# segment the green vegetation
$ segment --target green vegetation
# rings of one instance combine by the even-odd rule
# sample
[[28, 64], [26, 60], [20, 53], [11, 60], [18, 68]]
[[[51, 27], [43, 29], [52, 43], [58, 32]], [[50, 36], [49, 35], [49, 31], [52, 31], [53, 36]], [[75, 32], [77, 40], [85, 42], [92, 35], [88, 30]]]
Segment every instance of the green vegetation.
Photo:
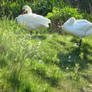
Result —
[[[92, 40], [92, 36], [87, 37], [83, 39], [83, 43], [80, 49], [77, 45], [76, 47], [76, 42], [79, 42], [79, 39], [69, 34], [64, 33], [60, 27], [68, 18], [73, 17], [78, 18], [76, 19], [84, 18], [90, 21], [92, 21], [91, 12], [92, 14], [91, 9], [92, 4], [91, 0], [0, 0], [0, 92], [92, 92]], [[41, 34], [36, 34], [35, 30], [33, 30], [33, 35], [30, 35], [30, 32], [24, 29], [16, 23], [15, 17], [19, 15], [21, 12], [22, 6], [26, 4], [29, 5], [35, 13], [43, 15], [51, 19], [52, 23], [50, 24], [50, 28], [46, 30], [40, 30], [39, 33]]]
[[47, 13], [52, 11], [53, 9], [53, 7], [57, 7], [62, 8], [66, 6], [70, 6], [70, 5], [75, 8], [78, 8], [80, 12], [86, 12], [90, 14], [91, 13], [92, 15], [92, 1], [90, 0], [0, 0], [0, 17], [7, 16], [11, 18], [14, 17], [14, 18], [20, 14], [21, 13], [21, 9], [23, 5], [27, 4], [28, 5], [32, 8], [33, 12], [36, 12], [37, 14], [46, 15]]
[[67, 6], [63, 8], [56, 8], [54, 7], [52, 11], [53, 12], [51, 12], [47, 14], [47, 18], [51, 19], [52, 23], [51, 24], [51, 30], [49, 31], [54, 32], [56, 32], [54, 31], [58, 32], [62, 31], [60, 27], [61, 25], [71, 17], [76, 17], [74, 18], [79, 19], [83, 18], [83, 15], [78, 12], [77, 8], [72, 8], [68, 6]]
[[33, 12], [36, 12], [38, 14], [45, 15], [49, 12], [52, 11], [52, 10], [54, 6], [59, 7], [64, 7], [65, 3], [64, 4], [64, 0], [62, 0], [58, 2], [56, 1], [58, 0], [0, 0], [0, 17], [7, 16], [11, 18], [13, 17], [14, 18], [20, 14], [21, 12], [21, 7], [22, 9], [23, 5], [27, 5], [26, 4], [30, 6], [32, 8]]
[[80, 90], [85, 90], [89, 92], [92, 88], [92, 71], [91, 67], [92, 63], [92, 40], [92, 36], [87, 37], [83, 39], [83, 43], [81, 48], [78, 48], [75, 44], [79, 39], [76, 38], [71, 35], [65, 34], [67, 35], [60, 35], [57, 33], [49, 33], [45, 31], [40, 34], [41, 35], [37, 35], [34, 33], [31, 37], [29, 33], [30, 32], [28, 32], [17, 25], [16, 21], [13, 20], [3, 19], [3, 22], [1, 19], [0, 24], [0, 92], [83, 92]]

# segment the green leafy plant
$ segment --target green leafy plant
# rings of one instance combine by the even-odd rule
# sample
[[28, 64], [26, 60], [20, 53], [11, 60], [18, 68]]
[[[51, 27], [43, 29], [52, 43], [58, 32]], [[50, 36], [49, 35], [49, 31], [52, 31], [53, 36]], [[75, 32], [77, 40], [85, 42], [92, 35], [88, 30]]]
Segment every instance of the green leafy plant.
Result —
[[61, 31], [60, 28], [61, 25], [70, 18], [73, 17], [75, 17], [77, 19], [83, 18], [82, 14], [79, 13], [77, 8], [74, 8], [68, 7], [67, 6], [63, 8], [55, 8], [54, 6], [52, 13], [48, 13], [47, 17], [51, 19], [52, 21], [51, 28], [52, 32], [55, 31], [59, 31], [57, 32]]

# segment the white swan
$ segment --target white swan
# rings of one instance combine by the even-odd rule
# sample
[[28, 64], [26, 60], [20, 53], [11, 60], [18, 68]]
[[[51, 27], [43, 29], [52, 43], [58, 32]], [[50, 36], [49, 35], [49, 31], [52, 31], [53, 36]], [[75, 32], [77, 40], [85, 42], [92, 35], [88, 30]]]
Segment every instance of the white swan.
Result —
[[[49, 27], [49, 23], [51, 23], [51, 20], [40, 15], [39, 15], [32, 13], [32, 12], [31, 8], [27, 5], [23, 5], [25, 6], [22, 8], [22, 15], [20, 15], [17, 17], [16, 17], [18, 24], [23, 26], [23, 28], [24, 28], [31, 31], [31, 33], [33, 29], [36, 30], [41, 30]], [[26, 14], [25, 15], [25, 13], [26, 13]]]
[[76, 36], [80, 38], [80, 42], [79, 47], [81, 44], [83, 36], [84, 37], [92, 34], [92, 23], [84, 19], [81, 19], [77, 20], [73, 17], [72, 17], [69, 19], [61, 26], [63, 30]]

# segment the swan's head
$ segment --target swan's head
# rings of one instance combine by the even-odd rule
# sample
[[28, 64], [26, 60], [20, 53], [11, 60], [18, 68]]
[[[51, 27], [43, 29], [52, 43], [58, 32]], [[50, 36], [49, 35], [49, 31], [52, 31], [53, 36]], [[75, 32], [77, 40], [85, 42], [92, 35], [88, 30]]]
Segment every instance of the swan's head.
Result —
[[22, 9], [22, 14], [27, 14], [32, 13], [32, 10], [28, 5], [24, 5]]
[[72, 26], [74, 23], [76, 19], [73, 17], [72, 17], [69, 19], [61, 26], [63, 30], [67, 27], [70, 26]]

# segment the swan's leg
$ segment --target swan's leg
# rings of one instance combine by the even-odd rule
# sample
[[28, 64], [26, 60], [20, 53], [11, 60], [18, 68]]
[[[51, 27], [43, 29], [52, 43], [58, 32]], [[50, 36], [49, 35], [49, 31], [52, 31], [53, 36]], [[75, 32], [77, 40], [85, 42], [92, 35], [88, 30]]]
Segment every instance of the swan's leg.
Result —
[[82, 40], [83, 39], [80, 39], [79, 46], [81, 46]]
[[30, 35], [32, 35], [32, 29], [30, 32]]
[[38, 30], [36, 30], [36, 34], [38, 34]]

